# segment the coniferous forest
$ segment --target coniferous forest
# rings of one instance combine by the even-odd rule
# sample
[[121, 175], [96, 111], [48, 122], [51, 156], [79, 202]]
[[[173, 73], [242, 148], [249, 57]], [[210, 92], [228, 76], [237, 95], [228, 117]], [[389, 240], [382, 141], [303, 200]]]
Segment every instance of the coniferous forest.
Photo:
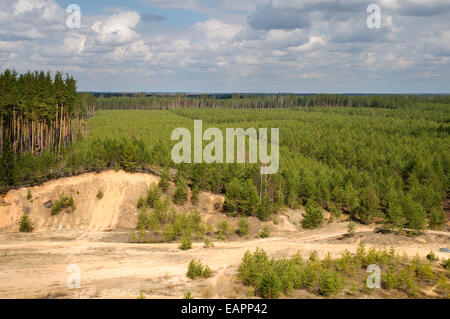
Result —
[[[69, 75], [46, 73], [42, 71], [20, 74], [7, 70], [0, 75], [1, 156], [0, 167], [0, 186], [3, 192], [15, 187], [37, 184], [52, 178], [108, 169], [123, 169], [130, 172], [143, 171], [161, 172], [169, 168], [177, 168], [174, 182], [181, 183], [187, 182], [193, 188], [225, 194], [224, 211], [231, 215], [252, 215], [264, 220], [282, 209], [304, 205], [310, 210], [322, 207], [337, 215], [344, 211], [365, 224], [380, 220], [387, 228], [403, 228], [421, 229], [443, 227], [446, 221], [443, 202], [448, 195], [450, 180], [450, 96], [387, 95], [383, 96], [234, 94], [230, 95], [138, 94], [108, 97], [77, 92], [77, 81]], [[170, 138], [172, 130], [178, 127], [192, 128], [194, 119], [203, 120], [204, 128], [217, 127], [223, 130], [228, 127], [280, 128], [280, 171], [272, 176], [260, 176], [258, 164], [216, 164], [174, 165], [169, 157], [173, 143]]]
[[[69, 145], [73, 141], [77, 126], [73, 126], [72, 119], [78, 126], [80, 118], [84, 117], [86, 111], [85, 106], [77, 92], [76, 81], [69, 75], [64, 76], [58, 72], [52, 77], [50, 73], [41, 71], [31, 72], [19, 75], [14, 71], [7, 70], [0, 75], [0, 132], [1, 141], [9, 147], [9, 143], [14, 153], [20, 153], [29, 152], [33, 154], [38, 154], [51, 149], [58, 150]], [[0, 144], [0, 150], [4, 149]]]

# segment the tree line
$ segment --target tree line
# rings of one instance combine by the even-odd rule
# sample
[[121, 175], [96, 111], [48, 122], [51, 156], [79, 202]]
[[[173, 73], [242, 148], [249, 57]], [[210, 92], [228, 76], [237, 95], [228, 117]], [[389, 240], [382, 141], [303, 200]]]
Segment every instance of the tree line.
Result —
[[96, 97], [91, 96], [92, 104], [98, 110], [123, 110], [127, 109], [140, 110], [147, 110], [152, 109], [167, 110], [177, 108], [229, 108], [233, 109], [242, 108], [258, 109], [273, 108], [309, 107], [324, 106], [339, 106], [356, 107], [389, 108], [391, 109], [409, 107], [413, 104], [425, 103], [432, 104], [450, 104], [450, 96], [444, 95], [351, 95], [329, 94], [298, 95], [292, 94], [279, 94], [275, 95], [263, 94], [246, 94], [218, 95], [212, 95], [204, 94], [200, 95], [174, 94], [156, 94], [136, 93], [131, 95], [113, 96], [105, 97], [103, 94]]
[[28, 152], [40, 155], [43, 151], [52, 149], [59, 150], [73, 141], [76, 132], [72, 120], [76, 119], [75, 124], [79, 124], [79, 120], [86, 115], [86, 101], [89, 96], [80, 96], [77, 92], [77, 81], [71, 76], [58, 72], [52, 77], [50, 72], [38, 71], [20, 74], [12, 70], [5, 70], [0, 76], [0, 154], [10, 151], [4, 147], [10, 147], [13, 154]]

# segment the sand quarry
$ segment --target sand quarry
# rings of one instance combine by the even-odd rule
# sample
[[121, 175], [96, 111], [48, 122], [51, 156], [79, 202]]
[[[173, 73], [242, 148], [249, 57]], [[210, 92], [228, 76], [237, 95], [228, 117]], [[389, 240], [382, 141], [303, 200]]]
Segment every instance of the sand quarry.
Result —
[[[368, 246], [394, 248], [401, 254], [426, 256], [432, 249], [439, 258], [449, 258], [450, 254], [438, 251], [442, 248], [450, 248], [449, 231], [428, 231], [419, 237], [374, 233], [375, 226], [357, 226], [355, 237], [342, 239], [348, 223], [345, 219], [328, 223], [318, 229], [306, 231], [299, 227], [302, 216], [302, 210], [289, 210], [282, 213], [276, 223], [270, 222], [271, 237], [261, 240], [256, 235], [263, 225], [255, 218], [249, 218], [250, 232], [247, 237], [232, 236], [229, 241], [214, 241], [215, 248], [203, 249], [203, 241], [194, 242], [192, 250], [180, 251], [177, 243], [149, 244], [130, 244], [130, 235], [136, 228], [138, 210], [136, 206], [138, 199], [152, 183], [158, 182], [159, 178], [153, 175], [140, 173], [132, 174], [121, 171], [108, 171], [100, 173], [91, 173], [51, 181], [39, 186], [13, 190], [0, 199], [0, 298], [136, 298], [141, 294], [149, 298], [181, 298], [189, 290], [197, 298], [245, 298], [247, 290], [236, 278], [237, 268], [245, 252], [260, 247], [271, 256], [277, 257], [290, 256], [299, 251], [306, 257], [315, 249], [322, 258], [329, 252], [334, 256], [338, 256], [346, 249], [354, 252], [361, 240]], [[199, 209], [205, 221], [215, 224], [226, 217], [213, 209], [220, 196], [201, 192], [197, 207], [189, 204], [178, 209], [184, 211]], [[191, 280], [185, 276], [189, 261], [194, 258], [201, 260], [212, 268], [212, 276], [207, 279]], [[76, 204], [76, 211], [64, 211], [55, 216], [51, 216], [49, 206], [62, 194], [72, 194]], [[81, 288], [69, 289], [67, 285], [68, 265], [77, 264], [81, 271]], [[34, 222], [35, 229], [34, 233], [18, 233], [18, 221], [24, 212], [28, 213]], [[316, 296], [303, 291], [297, 291], [291, 298], [312, 298]], [[101, 200], [95, 196], [100, 188], [105, 196]], [[236, 218], [226, 218], [232, 226], [237, 224]], [[370, 297], [385, 297], [381, 292]], [[31, 199], [26, 198], [31, 192]]]

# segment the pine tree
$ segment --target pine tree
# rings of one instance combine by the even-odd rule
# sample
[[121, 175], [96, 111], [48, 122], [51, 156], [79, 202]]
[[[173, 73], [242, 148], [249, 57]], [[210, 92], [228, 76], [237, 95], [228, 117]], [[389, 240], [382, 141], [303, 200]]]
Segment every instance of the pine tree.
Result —
[[180, 206], [184, 204], [187, 200], [188, 198], [189, 188], [184, 178], [180, 177], [177, 183], [176, 188], [174, 195], [173, 201], [176, 205]]
[[121, 157], [120, 159], [121, 165], [125, 171], [134, 172], [136, 172], [137, 168], [138, 158], [138, 150], [135, 144], [131, 141], [127, 141], [123, 146], [123, 148], [121, 152]]
[[2, 176], [2, 180], [6, 184], [3, 186], [14, 185], [13, 173], [14, 175], [14, 157], [13, 152], [8, 133], [4, 135], [3, 142], [3, 147], [2, 156], [0, 160], [0, 176]]
[[318, 227], [323, 223], [324, 219], [323, 213], [321, 208], [317, 205], [314, 202], [313, 204], [309, 203], [306, 207], [306, 212], [302, 221], [302, 224], [303, 228], [308, 229], [312, 229]]
[[239, 199], [238, 206], [238, 211], [243, 214], [249, 216], [253, 216], [257, 213], [259, 206], [259, 196], [258, 191], [256, 187], [251, 180], [247, 180], [241, 188], [242, 192]]
[[167, 192], [168, 188], [169, 188], [170, 176], [170, 171], [168, 167], [164, 168], [161, 174], [160, 179], [159, 186], [163, 192]]
[[199, 199], [199, 195], [200, 191], [198, 186], [194, 186], [192, 190], [191, 201], [191, 203], [195, 205], [197, 204]]

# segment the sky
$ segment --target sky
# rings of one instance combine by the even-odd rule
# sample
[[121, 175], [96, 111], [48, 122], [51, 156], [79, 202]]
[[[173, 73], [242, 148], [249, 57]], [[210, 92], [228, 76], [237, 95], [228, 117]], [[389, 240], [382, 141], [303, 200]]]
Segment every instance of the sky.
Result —
[[[0, 0], [0, 71], [8, 68], [23, 72], [30, 70], [61, 71], [73, 75], [78, 81], [79, 91], [128, 92], [193, 92], [218, 93], [222, 92], [287, 93], [450, 93], [450, 0], [193, 0], [98, 0], [94, 1], [70, 0]], [[374, 14], [366, 10], [371, 3], [380, 7], [380, 28], [369, 28], [366, 20]], [[71, 3], [80, 6], [81, 23], [79, 28], [69, 28], [72, 13], [66, 10]]]

